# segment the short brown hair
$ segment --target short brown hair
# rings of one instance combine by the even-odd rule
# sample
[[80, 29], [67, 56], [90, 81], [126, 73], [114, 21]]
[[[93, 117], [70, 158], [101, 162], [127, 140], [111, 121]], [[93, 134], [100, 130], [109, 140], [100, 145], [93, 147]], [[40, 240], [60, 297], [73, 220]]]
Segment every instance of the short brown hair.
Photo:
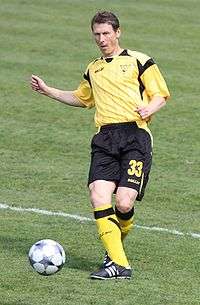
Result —
[[111, 25], [115, 31], [120, 27], [119, 20], [116, 15], [111, 12], [107, 11], [98, 11], [94, 16], [91, 21], [91, 28], [93, 31], [93, 25], [96, 23], [100, 24], [103, 23], [107, 23]]

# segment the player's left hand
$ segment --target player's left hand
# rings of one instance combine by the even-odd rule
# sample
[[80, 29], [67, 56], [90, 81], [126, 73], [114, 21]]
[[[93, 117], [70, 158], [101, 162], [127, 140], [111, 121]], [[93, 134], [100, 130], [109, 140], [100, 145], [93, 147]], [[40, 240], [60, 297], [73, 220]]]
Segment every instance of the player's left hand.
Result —
[[148, 105], [141, 105], [137, 107], [136, 112], [140, 115], [142, 119], [146, 119], [150, 117], [151, 115], [155, 113], [163, 107], [166, 103], [166, 101], [164, 97], [158, 96], [154, 96]]
[[149, 105], [145, 106], [139, 106], [136, 111], [141, 117], [142, 119], [146, 119], [147, 118], [152, 114], [149, 108]]

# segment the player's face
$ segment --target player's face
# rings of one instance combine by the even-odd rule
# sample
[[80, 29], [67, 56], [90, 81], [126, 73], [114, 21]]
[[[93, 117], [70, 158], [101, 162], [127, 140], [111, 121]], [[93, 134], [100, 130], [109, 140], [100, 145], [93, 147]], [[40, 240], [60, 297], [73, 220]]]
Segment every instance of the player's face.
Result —
[[119, 40], [118, 40], [120, 36], [120, 29], [118, 29], [115, 31], [111, 25], [107, 23], [99, 23], [101, 24], [95, 23], [93, 26], [93, 33], [95, 40], [96, 43], [100, 49], [103, 55], [109, 57], [107, 56], [111, 56], [115, 54], [119, 48]]

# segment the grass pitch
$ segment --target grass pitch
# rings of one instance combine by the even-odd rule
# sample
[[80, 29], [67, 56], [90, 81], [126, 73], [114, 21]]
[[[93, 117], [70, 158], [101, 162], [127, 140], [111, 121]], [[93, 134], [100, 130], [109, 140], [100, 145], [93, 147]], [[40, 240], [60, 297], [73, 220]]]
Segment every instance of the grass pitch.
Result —
[[[47, 99], [31, 91], [28, 84], [31, 73], [37, 74], [42, 77], [51, 85], [60, 88], [73, 89], [77, 86], [88, 62], [99, 55], [90, 35], [90, 20], [97, 9], [112, 9], [120, 18], [123, 32], [121, 44], [125, 47], [141, 51], [154, 57], [167, 81], [172, 97], [168, 104], [154, 119], [151, 125], [151, 129], [154, 135], [154, 161], [150, 180], [143, 203], [137, 205], [135, 219], [137, 224], [150, 227], [154, 226], [186, 233], [200, 233], [199, 150], [199, 77], [198, 72], [200, 68], [198, 28], [200, 5], [198, 0], [182, 1], [178, 0], [148, 1], [115, 1], [111, 3], [107, 1], [72, 1], [62, 0], [6, 1], [0, 0], [1, 12], [0, 56], [1, 60], [0, 87], [1, 106], [0, 151], [1, 158], [0, 183], [0, 202], [17, 207], [42, 209], [92, 217], [86, 185], [90, 152], [90, 140], [95, 130], [93, 122], [93, 111], [71, 108]], [[54, 305], [97, 305], [101, 304], [110, 305], [199, 305], [200, 265], [199, 260], [200, 240], [186, 235], [182, 236], [136, 228], [128, 237], [125, 245], [127, 254], [135, 271], [133, 279], [129, 281], [89, 281], [89, 273], [99, 267], [104, 252], [98, 239], [94, 222], [82, 222], [62, 217], [40, 215], [0, 209], [0, 305]], [[27, 253], [31, 245], [36, 241], [45, 238], [51, 238], [59, 241], [67, 251], [69, 260], [60, 273], [50, 277], [43, 277], [35, 273], [28, 264]]]

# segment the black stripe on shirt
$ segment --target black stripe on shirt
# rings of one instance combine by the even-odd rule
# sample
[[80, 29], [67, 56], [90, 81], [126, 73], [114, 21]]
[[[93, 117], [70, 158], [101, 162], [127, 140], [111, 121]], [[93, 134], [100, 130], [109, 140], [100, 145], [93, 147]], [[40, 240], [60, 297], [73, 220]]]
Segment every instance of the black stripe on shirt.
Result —
[[137, 62], [139, 73], [140, 78], [142, 74], [151, 66], [155, 64], [154, 60], [151, 58], [149, 60], [148, 59], [144, 65], [140, 64], [142, 63], [137, 59]]
[[145, 89], [145, 87], [143, 83], [142, 82], [141, 77], [144, 72], [151, 66], [155, 64], [154, 60], [151, 57], [143, 66], [140, 61], [137, 58], [137, 64], [139, 73], [138, 76], [139, 88], [142, 101], [143, 99], [143, 93]]
[[89, 73], [89, 69], [87, 72], [87, 73], [88, 74], [84, 73], [83, 78], [89, 82], [90, 86], [91, 87], [92, 87]]
[[121, 56], [130, 56], [128, 53], [127, 49], [125, 49], [118, 55]]

